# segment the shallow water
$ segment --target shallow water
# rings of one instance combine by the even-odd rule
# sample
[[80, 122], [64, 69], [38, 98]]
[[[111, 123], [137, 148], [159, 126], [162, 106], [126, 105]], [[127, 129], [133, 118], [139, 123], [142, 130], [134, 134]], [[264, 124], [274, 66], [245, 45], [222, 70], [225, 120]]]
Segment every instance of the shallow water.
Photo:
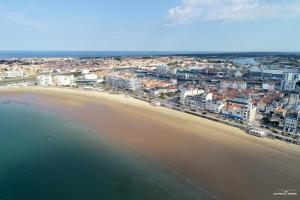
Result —
[[157, 199], [209, 199], [188, 183], [172, 175], [154, 162], [143, 158], [128, 147], [123, 146], [109, 138], [74, 122], [61, 117], [57, 114], [29, 105], [6, 101], [0, 97], [0, 200], [7, 200], [41, 200], [92, 199]]

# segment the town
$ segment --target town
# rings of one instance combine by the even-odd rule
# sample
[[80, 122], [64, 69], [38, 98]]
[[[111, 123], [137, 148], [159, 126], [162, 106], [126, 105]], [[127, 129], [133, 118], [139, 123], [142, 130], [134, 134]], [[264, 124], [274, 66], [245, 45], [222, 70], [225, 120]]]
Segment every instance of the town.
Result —
[[146, 101], [156, 106], [162, 106], [227, 124], [244, 130], [248, 133], [256, 136], [282, 140], [289, 143], [300, 144], [300, 73], [298, 68], [300, 64], [300, 59], [276, 56], [267, 56], [242, 58], [184, 55], [176, 55], [172, 56], [111, 57], [95, 58], [38, 58], [4, 59], [0, 60], [0, 87], [66, 87], [128, 95], [141, 100]]

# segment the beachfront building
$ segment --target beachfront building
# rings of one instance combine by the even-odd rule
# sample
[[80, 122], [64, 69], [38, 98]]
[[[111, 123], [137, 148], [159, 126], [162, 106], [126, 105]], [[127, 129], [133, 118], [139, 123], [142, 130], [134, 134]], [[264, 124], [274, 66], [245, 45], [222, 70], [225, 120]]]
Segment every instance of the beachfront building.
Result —
[[75, 84], [75, 77], [73, 75], [67, 76], [69, 75], [60, 75], [58, 76], [54, 76], [53, 79], [55, 85], [60, 86], [71, 86]]
[[150, 90], [150, 96], [154, 97], [159, 96], [166, 94], [175, 93], [177, 92], [177, 88], [174, 86], [170, 86], [166, 88], [154, 88]]
[[37, 85], [40, 86], [53, 86], [54, 84], [54, 83], [53, 79], [51, 75], [39, 75], [41, 76], [37, 76], [36, 81], [37, 81]]
[[292, 134], [299, 135], [300, 135], [300, 107], [299, 105], [297, 106], [292, 106], [288, 108], [285, 118], [284, 123], [284, 131], [285, 131]]
[[108, 75], [105, 80], [106, 84], [113, 87], [126, 90], [132, 91], [136, 91], [141, 88], [141, 85], [139, 80], [133, 77], [130, 77], [118, 75]]
[[225, 106], [222, 108], [222, 112], [221, 113], [223, 117], [230, 118], [238, 120], [247, 121], [252, 121], [255, 117], [257, 108], [254, 105], [251, 101], [250, 99], [233, 98], [229, 98], [226, 102]]
[[245, 90], [247, 87], [247, 82], [245, 81], [232, 80], [232, 81], [227, 80], [223, 80], [222, 82], [221, 80], [221, 86], [220, 84], [221, 89], [232, 89]]
[[77, 80], [76, 78], [75, 83], [78, 85], [82, 85], [82, 86], [86, 85], [91, 86], [104, 82], [104, 81], [103, 77], [100, 77], [99, 79], [98, 75], [91, 73], [87, 74], [86, 74], [82, 76], [77, 77]]
[[213, 99], [211, 100], [206, 101], [205, 108], [205, 110], [212, 113], [219, 114], [224, 106], [224, 102], [220, 100]]
[[15, 70], [11, 71], [5, 71], [4, 74], [4, 78], [14, 78], [23, 77], [23, 71], [19, 70]]
[[186, 97], [191, 96], [193, 96], [201, 94], [205, 92], [206, 91], [195, 88], [187, 89], [185, 88], [181, 90], [180, 95], [180, 102], [183, 106], [185, 103], [185, 101]]
[[187, 96], [185, 99], [184, 105], [188, 108], [194, 110], [201, 111], [205, 110], [205, 106], [208, 100], [212, 100], [213, 95], [210, 93], [204, 92], [204, 93], [197, 95], [191, 96]]
[[91, 73], [86, 74], [84, 75], [84, 79], [89, 80], [97, 80], [98, 78], [97, 74]]

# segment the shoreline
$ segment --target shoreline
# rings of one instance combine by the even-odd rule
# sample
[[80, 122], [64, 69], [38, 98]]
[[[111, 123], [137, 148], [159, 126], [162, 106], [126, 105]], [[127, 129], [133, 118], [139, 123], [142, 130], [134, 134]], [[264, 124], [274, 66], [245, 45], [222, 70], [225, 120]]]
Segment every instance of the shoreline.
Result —
[[[48, 93], [58, 93], [72, 95], [78, 95], [84, 97], [89, 97], [98, 98], [111, 101], [115, 103], [119, 103], [127, 105], [145, 109], [173, 116], [179, 117], [185, 119], [188, 117], [195, 117], [215, 123], [221, 124], [232, 128], [236, 128], [240, 130], [247, 135], [249, 135], [246, 131], [251, 129], [251, 127], [247, 125], [243, 125], [235, 123], [232, 123], [228, 121], [210, 117], [205, 115], [188, 110], [182, 109], [173, 109], [169, 107], [163, 105], [159, 106], [152, 105], [150, 101], [145, 100], [124, 94], [120, 93], [111, 93], [104, 91], [98, 91], [79, 89], [74, 88], [54, 87], [42, 87], [30, 86], [28, 87], [8, 87], [0, 88], [0, 92], [22, 92], [26, 91], [31, 92]], [[284, 136], [280, 139], [274, 137], [279, 134], [276, 134], [269, 132], [273, 137], [268, 136], [259, 138], [262, 140], [269, 139], [267, 140], [279, 142], [288, 145], [294, 145], [298, 146], [300, 145], [292, 142], [288, 142], [282, 139], [293, 140]], [[251, 137], [256, 137], [258, 136], [250, 135]]]
[[[37, 94], [28, 98], [36, 100], [33, 104], [45, 106], [51, 104], [51, 108], [59, 107], [58, 111], [85, 123], [97, 130], [101, 130], [128, 145], [165, 164], [197, 184], [204, 184], [208, 190], [222, 199], [253, 199], [253, 197], [268, 199], [273, 199], [272, 192], [283, 187], [297, 187], [300, 183], [299, 177], [300, 171], [296, 166], [300, 166], [300, 148], [295, 145], [289, 145], [279, 141], [258, 138], [244, 133], [237, 128], [215, 122], [170, 109], [154, 106], [142, 101], [122, 95], [57, 88], [14, 88], [12, 89], [0, 89], [0, 94], [16, 94], [20, 95], [29, 94]], [[275, 181], [284, 180], [282, 186]], [[259, 187], [268, 187], [264, 189]]]

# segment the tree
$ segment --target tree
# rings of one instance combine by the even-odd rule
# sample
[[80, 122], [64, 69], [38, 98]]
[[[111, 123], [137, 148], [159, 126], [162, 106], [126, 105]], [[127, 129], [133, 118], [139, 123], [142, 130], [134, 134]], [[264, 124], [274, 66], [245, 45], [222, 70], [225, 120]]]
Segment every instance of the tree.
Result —
[[268, 124], [272, 121], [267, 117], [263, 117], [262, 120], [264, 124]]
[[279, 125], [279, 122], [277, 121], [271, 121], [271, 124], [275, 127]]

